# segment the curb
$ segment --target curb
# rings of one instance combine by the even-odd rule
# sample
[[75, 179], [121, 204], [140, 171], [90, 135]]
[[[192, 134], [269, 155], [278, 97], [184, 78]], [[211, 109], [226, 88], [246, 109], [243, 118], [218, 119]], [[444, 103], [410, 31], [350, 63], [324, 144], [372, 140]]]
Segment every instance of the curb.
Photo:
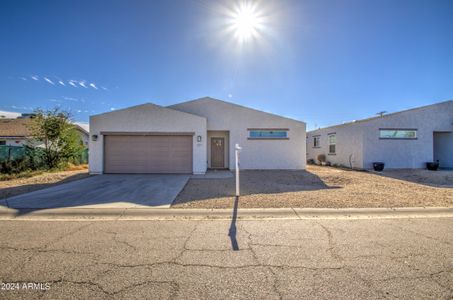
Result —
[[234, 217], [233, 214], [233, 209], [173, 209], [151, 208], [66, 208], [44, 209], [23, 209], [19, 210], [8, 208], [0, 208], [0, 220], [66, 220], [83, 221], [106, 220], [116, 220], [120, 221], [125, 220], [229, 220], [235, 218], [245, 220], [288, 219], [300, 220], [307, 219], [383, 219], [406, 218], [453, 218], [453, 207], [417, 207], [411, 208], [405, 207], [403, 208], [346, 208], [342, 209], [324, 208], [284, 208], [250, 209], [238, 209]]

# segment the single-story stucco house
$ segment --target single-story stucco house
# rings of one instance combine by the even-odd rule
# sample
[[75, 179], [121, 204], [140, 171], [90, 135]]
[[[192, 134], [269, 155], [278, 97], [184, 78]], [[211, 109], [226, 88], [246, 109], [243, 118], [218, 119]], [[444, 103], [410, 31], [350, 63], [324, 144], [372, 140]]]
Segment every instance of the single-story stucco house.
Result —
[[303, 122], [264, 112], [216, 99], [206, 97], [165, 107], [149, 103], [96, 115], [90, 117], [89, 167], [92, 174], [109, 173], [184, 173], [203, 174], [208, 169], [235, 169], [234, 152], [235, 144], [242, 146], [241, 157], [241, 169], [304, 169], [306, 165], [306, 126]]
[[[31, 124], [33, 120], [33, 114], [23, 114], [16, 118], [0, 118], [0, 146], [16, 146], [20, 147], [30, 143], [32, 139], [31, 135], [32, 135]], [[88, 147], [88, 143], [89, 135], [88, 131], [79, 125], [78, 124], [74, 124], [81, 141], [84, 146]], [[35, 145], [40, 146], [40, 144], [32, 143]]]
[[0, 119], [0, 146], [22, 146], [26, 144], [31, 134], [31, 131], [29, 127], [31, 119], [26, 118], [17, 118], [13, 119]]
[[439, 161], [441, 168], [453, 168], [453, 100], [448, 101], [389, 114], [311, 131], [307, 133], [307, 159], [316, 161], [319, 154], [326, 154], [327, 161], [334, 164], [361, 169], [371, 169], [373, 162], [384, 162], [386, 168], [424, 168], [426, 162]]

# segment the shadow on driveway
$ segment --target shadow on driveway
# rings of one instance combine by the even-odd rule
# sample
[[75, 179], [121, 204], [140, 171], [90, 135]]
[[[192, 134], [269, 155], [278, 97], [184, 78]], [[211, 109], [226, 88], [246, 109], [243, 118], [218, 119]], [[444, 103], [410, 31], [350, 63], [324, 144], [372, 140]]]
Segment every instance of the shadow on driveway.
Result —
[[184, 187], [191, 175], [169, 175], [148, 174], [144, 175], [128, 174], [109, 174], [107, 175], [98, 175], [44, 189], [13, 197], [0, 201], [0, 205], [6, 206], [16, 209], [19, 215], [29, 213], [37, 210], [70, 207], [111, 208], [138, 208], [142, 207], [165, 208], [170, 207], [170, 205], [178, 194]]
[[10, 198], [19, 195], [32, 192], [43, 189], [78, 180], [86, 178], [90, 176], [87, 171], [83, 173], [80, 173], [69, 176], [55, 182], [48, 182], [28, 184], [17, 185], [9, 187], [2, 188], [0, 194], [0, 199]]

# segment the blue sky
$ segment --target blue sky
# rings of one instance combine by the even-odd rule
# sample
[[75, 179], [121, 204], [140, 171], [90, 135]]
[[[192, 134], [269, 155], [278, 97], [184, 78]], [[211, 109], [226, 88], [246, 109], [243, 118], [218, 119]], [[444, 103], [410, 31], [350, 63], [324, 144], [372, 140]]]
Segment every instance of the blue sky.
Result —
[[241, 44], [228, 29], [231, 22], [229, 15], [236, 5], [233, 1], [186, 0], [164, 1], [39, 1], [1, 0], [0, 8], [0, 110], [27, 112], [36, 107], [51, 108], [58, 105], [71, 111], [76, 121], [87, 121], [89, 115], [147, 102], [166, 105], [205, 96], [209, 96], [306, 121], [309, 129], [371, 116], [381, 110], [392, 111], [453, 99], [453, 1], [384, 0], [370, 1], [363, 0], [263, 1], [256, 2], [256, 11], [262, 20], [256, 37]]

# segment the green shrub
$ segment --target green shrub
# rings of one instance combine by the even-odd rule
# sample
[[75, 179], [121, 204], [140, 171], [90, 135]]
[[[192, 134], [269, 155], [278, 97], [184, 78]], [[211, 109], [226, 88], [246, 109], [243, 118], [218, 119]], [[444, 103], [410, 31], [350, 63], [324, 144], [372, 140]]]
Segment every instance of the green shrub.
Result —
[[30, 164], [28, 159], [26, 158], [20, 158], [20, 159], [4, 161], [1, 164], [1, 168], [0, 172], [6, 174], [18, 173], [23, 172], [27, 170], [30, 170]]
[[69, 112], [63, 111], [57, 108], [47, 111], [39, 110], [35, 110], [35, 116], [32, 123], [31, 128], [33, 139], [38, 142], [42, 143], [43, 159], [48, 169], [58, 168], [71, 162], [80, 161], [81, 154], [84, 149], [83, 145], [80, 140], [76, 127], [71, 122]]

